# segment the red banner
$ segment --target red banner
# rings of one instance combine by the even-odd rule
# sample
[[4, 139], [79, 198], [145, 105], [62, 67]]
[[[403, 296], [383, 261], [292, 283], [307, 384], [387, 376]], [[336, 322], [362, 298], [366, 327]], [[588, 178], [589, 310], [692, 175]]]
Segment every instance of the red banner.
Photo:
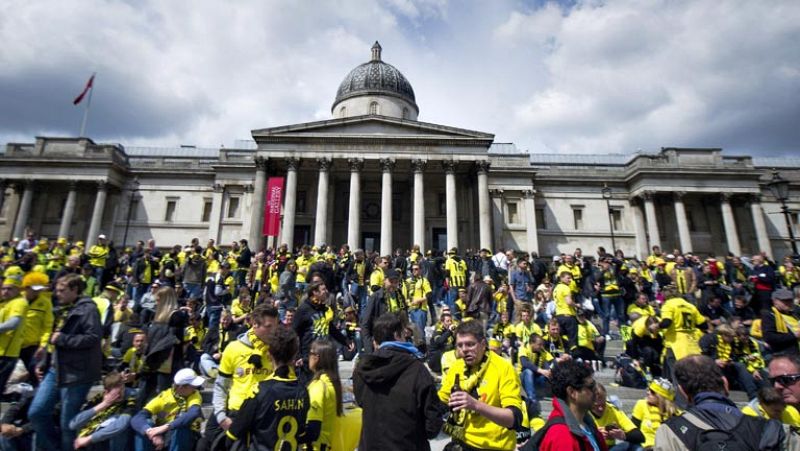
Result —
[[264, 220], [262, 233], [264, 236], [277, 237], [280, 231], [281, 208], [283, 191], [284, 177], [272, 177], [268, 180], [264, 213]]

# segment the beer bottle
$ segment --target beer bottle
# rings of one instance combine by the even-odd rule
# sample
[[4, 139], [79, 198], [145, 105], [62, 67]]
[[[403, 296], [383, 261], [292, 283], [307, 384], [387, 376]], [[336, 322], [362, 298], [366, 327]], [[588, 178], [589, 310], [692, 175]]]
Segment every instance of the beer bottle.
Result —
[[460, 384], [460, 374], [456, 374], [455, 376], [454, 383], [451, 390], [451, 394], [454, 393], [463, 391], [463, 390]]

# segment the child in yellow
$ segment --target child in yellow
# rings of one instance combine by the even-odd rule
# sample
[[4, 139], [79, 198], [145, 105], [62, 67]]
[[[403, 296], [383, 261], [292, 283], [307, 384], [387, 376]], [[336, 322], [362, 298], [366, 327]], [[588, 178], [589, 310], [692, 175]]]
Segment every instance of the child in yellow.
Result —
[[670, 418], [679, 414], [680, 412], [674, 403], [675, 391], [672, 385], [668, 380], [659, 378], [652, 381], [649, 386], [646, 398], [638, 401], [635, 405], [632, 414], [632, 420], [636, 426], [640, 429], [646, 440], [641, 444], [646, 449], [654, 446], [656, 432], [660, 425]]
[[744, 414], [754, 416], [770, 419], [776, 419], [787, 425], [791, 426], [793, 429], [800, 428], [800, 414], [797, 409], [792, 406], [787, 405], [782, 396], [774, 387], [764, 387], [759, 390], [757, 398], [741, 409]]

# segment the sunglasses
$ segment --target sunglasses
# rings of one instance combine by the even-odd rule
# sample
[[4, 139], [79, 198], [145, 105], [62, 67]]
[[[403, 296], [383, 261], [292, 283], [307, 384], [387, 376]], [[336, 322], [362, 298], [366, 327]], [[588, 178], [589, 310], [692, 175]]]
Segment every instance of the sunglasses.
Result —
[[787, 387], [795, 383], [800, 380], [800, 374], [788, 374], [786, 375], [782, 375], [774, 377], [768, 377], [770, 384], [774, 386], [776, 383], [780, 383], [781, 386]]
[[594, 391], [596, 387], [596, 381], [593, 381], [589, 384], [584, 384], [573, 388], [577, 389], [575, 390], [580, 390], [587, 389], [591, 391]]

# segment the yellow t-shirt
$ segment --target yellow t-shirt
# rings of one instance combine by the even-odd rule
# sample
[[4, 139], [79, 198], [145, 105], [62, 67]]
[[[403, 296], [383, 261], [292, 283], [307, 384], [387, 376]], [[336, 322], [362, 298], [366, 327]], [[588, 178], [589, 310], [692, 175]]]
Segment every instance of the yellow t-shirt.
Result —
[[697, 325], [704, 323], [706, 320], [696, 307], [682, 298], [676, 297], [667, 300], [662, 307], [661, 315], [662, 320], [669, 319], [672, 321], [669, 327], [663, 330], [664, 341], [665, 349], [672, 349], [676, 359], [679, 360], [687, 355], [700, 354], [701, 350], [699, 344], [699, 340], [702, 335], [702, 331], [697, 328]]
[[656, 432], [659, 427], [668, 418], [662, 418], [658, 407], [649, 405], [646, 399], [641, 399], [636, 403], [632, 412], [632, 417], [640, 422], [640, 428], [645, 438], [645, 442], [640, 445], [646, 449], [654, 446]]
[[[623, 432], [627, 433], [636, 428], [635, 424], [629, 419], [625, 413], [616, 408], [613, 404], [607, 402], [602, 416], [596, 417], [592, 411], [592, 415], [598, 427], [606, 427], [613, 424], [619, 427]], [[615, 439], [607, 439], [606, 443], [610, 449], [615, 443]]]
[[0, 333], [0, 356], [9, 357], [19, 357], [24, 335], [23, 334], [28, 306], [28, 301], [21, 295], [0, 304], [0, 323], [4, 322], [14, 317], [19, 317], [21, 322], [15, 329]]
[[546, 369], [544, 366], [555, 358], [549, 352], [544, 349], [537, 353], [533, 353], [529, 345], [520, 347], [517, 358], [518, 360], [515, 368], [519, 374], [522, 370], [521, 359], [525, 357], [540, 369]]
[[89, 259], [89, 263], [94, 267], [104, 268], [106, 263], [106, 259], [108, 258], [109, 250], [108, 246], [104, 246], [98, 244], [91, 247], [88, 253]]
[[553, 296], [555, 303], [555, 312], [556, 316], [561, 315], [576, 316], [576, 312], [574, 307], [567, 305], [566, 300], [567, 296], [572, 296], [572, 292], [569, 286], [562, 283], [558, 283], [553, 290]]
[[374, 270], [371, 274], [369, 278], [369, 287], [370, 294], [372, 291], [372, 287], [376, 286], [382, 289], [385, 276], [384, 271], [379, 268]]
[[445, 262], [445, 271], [449, 272], [450, 282], [450, 286], [459, 288], [466, 287], [466, 281], [467, 267], [466, 262], [462, 259], [457, 260], [448, 256]]
[[634, 335], [641, 338], [657, 338], [658, 334], [653, 334], [648, 330], [646, 321], [648, 317], [644, 316], [636, 320], [631, 327]]
[[[156, 426], [160, 426], [171, 422], [181, 414], [186, 412], [193, 405], [201, 406], [202, 402], [202, 398], [199, 392], [195, 391], [185, 399], [176, 394], [172, 387], [161, 392], [153, 399], [145, 405], [144, 409], [150, 413]], [[199, 432], [202, 421], [202, 416], [193, 422], [191, 426], [192, 430]]]
[[521, 321], [515, 325], [514, 330], [516, 337], [520, 344], [520, 347], [524, 347], [528, 345], [530, 336], [535, 334], [541, 336], [542, 334], [541, 328], [534, 322], [532, 320], [528, 326]]
[[[262, 343], [258, 346], [250, 347], [240, 340], [235, 340], [228, 345], [223, 352], [219, 367], [219, 374], [228, 377], [232, 377], [232, 383], [228, 396], [227, 410], [232, 411], [238, 410], [243, 402], [251, 396], [256, 386], [273, 372], [267, 346]], [[261, 357], [261, 368], [256, 368], [249, 360], [254, 354]], [[259, 352], [258, 348], [263, 348], [263, 352]], [[251, 337], [255, 334], [249, 334]]]
[[231, 310], [233, 317], [239, 317], [243, 315], [248, 314], [252, 311], [251, 304], [245, 307], [242, 304], [238, 297], [232, 301]]
[[[504, 408], [515, 407], [520, 410], [524, 409], [521, 397], [519, 378], [511, 363], [505, 360], [493, 352], [487, 350], [488, 360], [483, 377], [477, 384], [476, 388], [478, 396], [483, 402], [491, 406]], [[514, 450], [516, 446], [516, 434], [514, 430], [503, 427], [476, 413], [467, 412], [465, 422], [465, 441], [468, 446], [482, 449], [501, 450]], [[456, 374], [460, 375], [463, 384], [465, 380], [466, 367], [464, 359], [457, 359], [444, 376], [443, 382], [438, 394], [441, 401], [447, 404]]]
[[308, 386], [308, 392], [310, 400], [310, 407], [307, 416], [307, 421], [321, 421], [321, 429], [319, 437], [313, 444], [313, 449], [318, 450], [322, 449], [322, 445], [326, 445], [326, 449], [331, 449], [334, 421], [337, 415], [336, 403], [337, 403], [335, 390], [333, 384], [326, 374], [322, 374], [319, 378], [310, 382]]
[[635, 304], [631, 304], [627, 309], [627, 315], [630, 317], [633, 313], [637, 314], [641, 316], [656, 316], [655, 309], [651, 305], [647, 305], [643, 307], [641, 307]]
[[137, 350], [131, 346], [122, 357], [122, 361], [125, 362], [132, 373], [137, 373], [141, 370], [143, 363], [143, 355], [137, 355]]
[[300, 255], [295, 261], [297, 265], [296, 282], [299, 283], [305, 283], [308, 273], [310, 266], [315, 262], [314, 257], [310, 255], [306, 257], [307, 256]]
[[190, 325], [185, 328], [184, 341], [192, 343], [194, 348], [198, 351], [202, 351], [202, 344], [207, 332], [206, 328], [201, 325], [201, 326], [197, 328]]
[[[794, 406], [787, 405], [781, 414], [780, 421], [784, 424], [788, 425], [794, 428], [800, 428], [800, 414]], [[758, 401], [747, 405], [741, 409], [744, 414], [754, 416], [765, 418], [769, 418], [766, 412]]]
[[509, 323], [506, 324], [496, 323], [493, 328], [492, 336], [501, 340], [509, 337], [514, 334], [516, 334], [515, 327], [513, 324]]
[[497, 313], [499, 315], [507, 311], [508, 293], [498, 292], [493, 295], [495, 303], [495, 310]]
[[[411, 309], [420, 309], [426, 311], [428, 310], [427, 298], [426, 296], [433, 291], [432, 290], [429, 281], [425, 278], [421, 277], [416, 279], [416, 280], [412, 277], [407, 279], [403, 285], [403, 295], [410, 310]], [[411, 301], [417, 301], [421, 299], [424, 301], [417, 305], [413, 305]]]
[[578, 346], [584, 347], [590, 349], [594, 351], [595, 349], [594, 344], [594, 340], [600, 335], [594, 324], [587, 320], [583, 324], [579, 323], [578, 326], [578, 338], [577, 342]]

